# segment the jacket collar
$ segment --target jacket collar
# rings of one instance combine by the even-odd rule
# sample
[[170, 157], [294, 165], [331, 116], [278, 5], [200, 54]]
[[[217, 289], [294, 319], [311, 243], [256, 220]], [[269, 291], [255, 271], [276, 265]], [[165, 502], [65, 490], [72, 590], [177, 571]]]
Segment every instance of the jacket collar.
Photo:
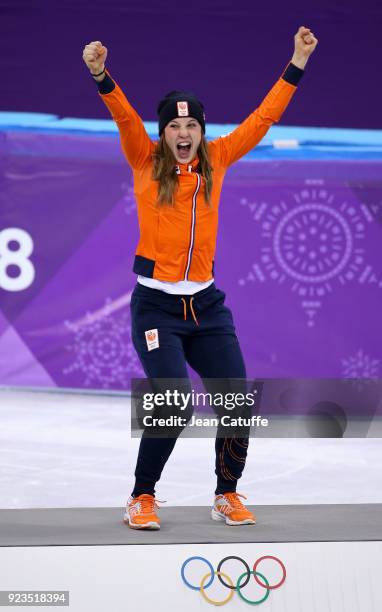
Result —
[[197, 155], [191, 163], [185, 164], [179, 163], [175, 165], [175, 167], [177, 174], [188, 172], [196, 172], [199, 165], [199, 159]]

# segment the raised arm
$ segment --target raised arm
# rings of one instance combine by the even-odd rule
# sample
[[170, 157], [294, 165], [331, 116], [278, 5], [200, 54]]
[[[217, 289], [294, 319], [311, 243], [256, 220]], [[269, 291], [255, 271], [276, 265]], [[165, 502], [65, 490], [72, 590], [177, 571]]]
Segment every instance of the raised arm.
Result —
[[287, 66], [284, 72], [263, 100], [259, 107], [254, 110], [248, 118], [229, 134], [210, 142], [211, 151], [214, 157], [219, 159], [221, 164], [227, 167], [245, 155], [259, 143], [273, 123], [277, 123], [287, 107], [297, 88], [298, 83], [304, 73], [304, 69], [310, 55], [317, 45], [318, 41], [309, 29], [301, 26], [294, 37], [295, 47], [292, 59]]
[[109, 110], [118, 127], [120, 135], [122, 149], [131, 167], [135, 169], [139, 169], [143, 167], [147, 161], [151, 159], [151, 155], [155, 147], [154, 143], [150, 139], [138, 114], [130, 104], [121, 89], [111, 77], [109, 71], [105, 68], [105, 64], [108, 51], [100, 41], [94, 41], [85, 46], [83, 53], [83, 59], [98, 87], [99, 93], [103, 101]]

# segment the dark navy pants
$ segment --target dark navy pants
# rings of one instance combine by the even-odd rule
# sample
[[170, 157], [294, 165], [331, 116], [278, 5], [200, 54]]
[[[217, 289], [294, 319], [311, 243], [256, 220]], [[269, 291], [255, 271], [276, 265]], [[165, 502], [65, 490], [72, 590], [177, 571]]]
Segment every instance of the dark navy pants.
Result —
[[[225, 294], [213, 284], [191, 296], [171, 295], [159, 290], [148, 288], [138, 283], [133, 292], [131, 300], [132, 334], [133, 342], [145, 372], [148, 378], [169, 379], [188, 379], [186, 362], [196, 371], [203, 380], [204, 385], [208, 388], [208, 379], [246, 378], [246, 372], [230, 309], [224, 305]], [[144, 493], [154, 494], [156, 483], [160, 478], [163, 469], [176, 443], [176, 437], [153, 438], [144, 431], [141, 439], [135, 474], [136, 480], [133, 495]], [[215, 443], [215, 472], [217, 476], [216, 494], [236, 490], [236, 484], [243, 471], [247, 455], [248, 437], [234, 438], [217, 437]], [[158, 329], [159, 347], [149, 351], [145, 331]], [[198, 325], [193, 316], [190, 303], [193, 296], [192, 305]], [[190, 457], [190, 461], [196, 458]]]

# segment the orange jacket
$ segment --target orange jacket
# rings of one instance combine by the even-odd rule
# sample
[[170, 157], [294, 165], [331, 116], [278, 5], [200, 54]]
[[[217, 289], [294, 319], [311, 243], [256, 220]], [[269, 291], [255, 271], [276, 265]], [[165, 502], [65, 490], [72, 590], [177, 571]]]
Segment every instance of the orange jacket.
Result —
[[221, 188], [227, 168], [251, 150], [264, 136], [273, 123], [278, 122], [297, 88], [297, 82], [304, 72], [290, 63], [260, 105], [248, 118], [229, 134], [208, 143], [211, 162], [213, 169], [213, 187], [210, 206], [204, 201], [204, 178], [197, 172], [198, 158], [188, 165], [179, 164], [179, 187], [176, 194], [174, 207], [157, 205], [157, 182], [152, 179], [152, 154], [156, 145], [147, 135], [142, 121], [108, 71], [104, 80], [108, 79], [114, 89], [108, 93], [103, 93], [99, 85], [100, 94], [118, 127], [120, 134], [122, 149], [133, 172], [134, 182], [134, 192], [136, 197], [140, 232], [140, 238], [135, 257], [134, 272], [143, 276], [169, 282], [185, 280], [202, 282], [212, 279], [218, 223], [218, 211]]

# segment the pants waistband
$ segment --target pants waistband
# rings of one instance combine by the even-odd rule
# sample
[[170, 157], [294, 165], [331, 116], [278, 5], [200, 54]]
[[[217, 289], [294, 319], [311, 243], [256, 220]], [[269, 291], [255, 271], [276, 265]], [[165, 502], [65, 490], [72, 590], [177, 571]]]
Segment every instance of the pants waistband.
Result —
[[150, 288], [137, 283], [131, 297], [132, 304], [135, 299], [144, 301], [148, 307], [157, 307], [170, 313], [177, 314], [183, 314], [185, 321], [190, 314], [196, 325], [199, 325], [198, 314], [202, 315], [204, 310], [219, 303], [224, 303], [225, 297], [225, 293], [217, 288], [214, 283], [208, 287], [192, 295], [185, 295], [169, 294], [157, 289]]
[[193, 297], [195, 302], [213, 295], [216, 291], [220, 291], [216, 287], [215, 282], [206, 288], [191, 295], [176, 294], [172, 294], [156, 289], [145, 286], [139, 283], [137, 283], [132, 294], [138, 297], [147, 298], [151, 300], [154, 300], [159, 303], [178, 304], [184, 298], [188, 301]]

